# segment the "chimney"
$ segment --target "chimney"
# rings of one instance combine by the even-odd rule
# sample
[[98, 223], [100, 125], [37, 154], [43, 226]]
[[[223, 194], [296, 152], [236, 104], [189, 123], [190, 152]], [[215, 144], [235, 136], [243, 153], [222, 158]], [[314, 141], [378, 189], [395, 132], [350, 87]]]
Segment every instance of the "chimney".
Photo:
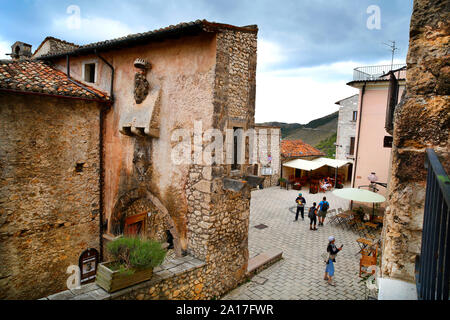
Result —
[[11, 46], [12, 50], [11, 56], [13, 60], [19, 60], [28, 59], [32, 56], [32, 52], [31, 51], [32, 45], [24, 43], [24, 42], [17, 41]]

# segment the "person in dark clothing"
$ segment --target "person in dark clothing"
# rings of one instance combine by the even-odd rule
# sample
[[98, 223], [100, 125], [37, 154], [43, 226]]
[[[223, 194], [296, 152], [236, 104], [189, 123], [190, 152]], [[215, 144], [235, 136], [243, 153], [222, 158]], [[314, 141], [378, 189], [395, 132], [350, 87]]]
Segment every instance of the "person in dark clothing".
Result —
[[[317, 218], [317, 213], [316, 202], [314, 202], [312, 207], [309, 208], [309, 211], [308, 216], [310, 219], [310, 230], [317, 230], [316, 225]], [[312, 228], [312, 226], [314, 223], [314, 228]]]
[[302, 220], [304, 220], [304, 206], [306, 203], [306, 201], [304, 197], [302, 197], [302, 193], [299, 193], [298, 197], [296, 199], [297, 207], [296, 216], [294, 222], [298, 220], [299, 212], [301, 213]]
[[335, 238], [332, 236], [328, 237], [329, 243], [327, 247], [327, 251], [329, 254], [326, 264], [326, 268], [325, 273], [324, 280], [328, 280], [328, 284], [334, 286], [336, 285], [332, 282], [332, 278], [334, 275], [334, 266], [335, 258], [338, 252], [342, 250], [343, 246], [342, 244], [340, 248], [336, 248], [335, 242]]
[[325, 218], [330, 205], [328, 201], [326, 201], [326, 197], [323, 197], [323, 201], [321, 201], [317, 207], [319, 210], [318, 214], [319, 218], [319, 226], [323, 226], [324, 224]]

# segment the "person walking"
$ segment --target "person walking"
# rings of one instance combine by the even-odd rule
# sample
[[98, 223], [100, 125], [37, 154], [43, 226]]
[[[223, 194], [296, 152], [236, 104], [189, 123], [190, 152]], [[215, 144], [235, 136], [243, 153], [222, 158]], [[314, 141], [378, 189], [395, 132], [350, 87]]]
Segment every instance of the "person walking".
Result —
[[[310, 230], [317, 230], [316, 225], [317, 218], [317, 213], [316, 202], [314, 202], [312, 207], [309, 208], [308, 216], [310, 219]], [[314, 228], [312, 228], [312, 226], [314, 223]]]
[[326, 267], [325, 271], [324, 280], [327, 280], [329, 285], [335, 286], [334, 282], [333, 281], [334, 271], [335, 273], [334, 266], [335, 258], [338, 252], [342, 250], [343, 246], [342, 244], [340, 248], [337, 248], [335, 244], [335, 240], [334, 236], [329, 236], [328, 240], [329, 242], [327, 247], [328, 257], [327, 261], [326, 262]]
[[294, 222], [297, 221], [298, 221], [299, 211], [301, 214], [302, 220], [304, 220], [304, 206], [306, 203], [306, 201], [304, 197], [302, 197], [302, 193], [299, 193], [298, 197], [296, 199], [297, 207], [296, 216]]
[[319, 217], [319, 226], [323, 226], [324, 225], [324, 221], [327, 213], [328, 208], [329, 210], [330, 205], [328, 201], [326, 201], [326, 197], [323, 197], [323, 199], [319, 204], [317, 207], [317, 209], [319, 209], [318, 215]]

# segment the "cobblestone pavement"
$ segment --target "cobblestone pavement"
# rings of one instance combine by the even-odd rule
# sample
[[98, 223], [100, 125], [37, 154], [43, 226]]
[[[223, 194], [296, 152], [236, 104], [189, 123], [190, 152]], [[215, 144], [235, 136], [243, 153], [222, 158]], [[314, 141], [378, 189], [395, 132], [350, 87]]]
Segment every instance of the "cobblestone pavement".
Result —
[[[309, 231], [309, 220], [307, 216], [307, 210], [314, 201], [319, 202], [325, 194], [330, 204], [330, 209], [340, 208], [347, 210], [349, 206], [349, 201], [335, 197], [331, 192], [312, 194], [302, 191], [280, 189], [278, 186], [252, 192], [249, 237], [250, 258], [272, 248], [280, 248], [283, 252], [283, 259], [257, 275], [250, 281], [235, 289], [223, 297], [224, 300], [242, 299], [247, 300], [292, 300], [296, 299], [307, 300], [358, 300], [365, 299], [364, 285], [358, 276], [359, 270], [359, 247], [355, 240], [360, 237], [350, 230], [328, 224], [326, 219], [324, 227], [318, 227], [318, 231]], [[321, 258], [321, 254], [325, 252], [329, 235], [335, 236], [337, 247], [344, 243], [344, 249], [336, 256], [335, 271], [335, 287], [328, 285], [324, 279], [325, 264]], [[304, 222], [300, 216], [298, 222], [293, 222], [295, 215], [295, 198], [300, 191], [307, 201]], [[253, 227], [260, 224], [264, 224], [269, 227], [261, 230]]]

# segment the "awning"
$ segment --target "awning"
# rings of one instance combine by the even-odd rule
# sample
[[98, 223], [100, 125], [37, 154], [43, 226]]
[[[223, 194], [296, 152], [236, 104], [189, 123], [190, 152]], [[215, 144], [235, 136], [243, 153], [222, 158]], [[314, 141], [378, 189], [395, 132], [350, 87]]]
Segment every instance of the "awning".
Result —
[[347, 164], [351, 163], [351, 161], [344, 160], [340, 160], [325, 158], [318, 158], [313, 160], [309, 160], [297, 159], [289, 161], [283, 164], [283, 166], [309, 171], [315, 170], [324, 166], [327, 166], [335, 168], [339, 168]]
[[313, 160], [312, 161], [312, 162], [323, 163], [321, 164], [326, 165], [335, 168], [339, 168], [353, 162], [346, 160], [341, 160], [326, 158], [318, 158]]
[[306, 160], [300, 159], [296, 159], [287, 162], [282, 165], [284, 166], [307, 171], [315, 170], [323, 166], [324, 166], [324, 164], [317, 162]]

